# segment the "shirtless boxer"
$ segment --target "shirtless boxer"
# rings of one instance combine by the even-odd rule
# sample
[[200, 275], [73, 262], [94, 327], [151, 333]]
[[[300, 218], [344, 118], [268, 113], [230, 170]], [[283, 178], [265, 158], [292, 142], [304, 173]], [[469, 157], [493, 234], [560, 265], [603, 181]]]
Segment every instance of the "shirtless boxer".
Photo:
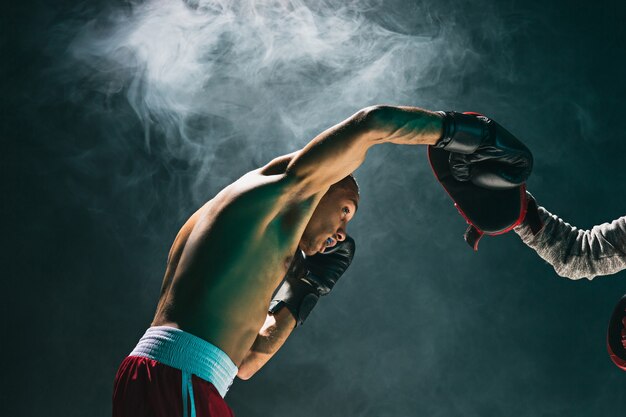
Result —
[[[152, 325], [129, 356], [121, 364], [116, 377], [113, 399], [113, 416], [120, 417], [193, 415], [231, 416], [232, 412], [222, 399], [236, 374], [245, 380], [263, 366], [282, 345], [297, 323], [301, 323], [319, 295], [324, 295], [349, 264], [354, 253], [354, 243], [346, 235], [347, 224], [355, 214], [358, 202], [358, 189], [350, 174], [362, 164], [369, 148], [377, 144], [432, 145], [451, 151], [466, 153], [486, 153], [485, 157], [498, 165], [498, 173], [508, 181], [524, 180], [529, 172], [519, 169], [519, 158], [532, 159], [528, 150], [490, 133], [479, 118], [407, 107], [375, 106], [363, 110], [319, 135], [299, 151], [277, 158], [265, 166], [246, 174], [224, 189], [191, 216], [177, 235], [169, 255], [160, 298]], [[270, 299], [288, 270], [288, 274], [270, 306]]]

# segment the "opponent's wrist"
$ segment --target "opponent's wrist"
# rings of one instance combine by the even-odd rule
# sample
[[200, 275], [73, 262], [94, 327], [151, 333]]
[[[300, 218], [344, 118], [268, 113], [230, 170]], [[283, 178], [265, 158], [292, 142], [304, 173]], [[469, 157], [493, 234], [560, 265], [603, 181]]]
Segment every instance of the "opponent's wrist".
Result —
[[476, 151], [488, 135], [488, 126], [484, 120], [472, 114], [467, 114], [449, 111], [440, 111], [436, 112], [442, 116], [442, 132], [441, 137], [434, 146], [437, 148], [442, 148], [447, 151], [464, 154], [470, 154]]
[[535, 199], [530, 192], [526, 191], [526, 203], [527, 201], [526, 209], [525, 218], [524, 216], [523, 224], [529, 227], [533, 235], [537, 235], [544, 228], [545, 224], [539, 212], [538, 205]]

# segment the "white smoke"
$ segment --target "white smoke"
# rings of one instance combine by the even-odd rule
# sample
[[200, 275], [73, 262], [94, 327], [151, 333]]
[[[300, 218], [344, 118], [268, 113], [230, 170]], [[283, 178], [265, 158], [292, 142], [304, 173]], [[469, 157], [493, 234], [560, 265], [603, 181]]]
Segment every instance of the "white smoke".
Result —
[[[317, 134], [364, 107], [376, 104], [414, 105], [434, 109], [459, 109], [461, 98], [469, 96], [465, 79], [480, 71], [481, 78], [511, 77], [508, 55], [485, 65], [481, 55], [507, 42], [500, 17], [479, 7], [459, 8], [446, 1], [409, 3], [398, 0], [239, 0], [148, 0], [109, 4], [105, 11], [80, 7], [57, 26], [50, 43], [51, 55], [65, 52], [51, 75], [60, 86], [74, 123], [90, 135], [60, 146], [72, 178], [67, 184], [79, 204], [98, 214], [98, 223], [107, 224], [121, 247], [127, 245], [126, 232], [135, 227], [150, 241], [162, 247], [191, 212], [236, 178], [276, 157], [302, 147]], [[403, 206], [386, 204], [404, 191], [407, 180], [421, 182], [431, 180], [425, 161], [416, 162], [415, 150], [402, 149], [389, 153], [371, 152], [363, 172], [358, 172], [362, 185], [372, 184], [363, 196], [393, 215], [380, 217], [388, 223], [387, 233], [400, 234], [423, 217], [422, 205], [432, 199], [428, 188], [416, 187], [421, 196]], [[393, 160], [412, 169], [388, 169]], [[124, 225], [112, 210], [124, 213]], [[92, 189], [94, 182], [100, 185], [97, 193]]]
[[[234, 2], [213, 0], [181, 1], [152, 0], [103, 16], [83, 27], [70, 48], [73, 58], [95, 71], [98, 85], [91, 87], [109, 94], [124, 93], [144, 127], [146, 146], [151, 147], [154, 140], [163, 140], [168, 152], [191, 163], [197, 162], [205, 174], [213, 165], [217, 147], [235, 137], [245, 137], [239, 156], [254, 159], [261, 163], [278, 153], [286, 153], [300, 147], [320, 131], [366, 106], [382, 102], [400, 104], [426, 104], [415, 93], [420, 89], [437, 84], [441, 68], [446, 64], [463, 65], [473, 58], [465, 46], [462, 34], [434, 26], [430, 14], [419, 15], [425, 35], [392, 30], [394, 22], [387, 15], [384, 26], [373, 19], [381, 5], [370, 2], [347, 1], [310, 6], [302, 0], [246, 0]], [[156, 139], [150, 130], [156, 126], [166, 134]]]

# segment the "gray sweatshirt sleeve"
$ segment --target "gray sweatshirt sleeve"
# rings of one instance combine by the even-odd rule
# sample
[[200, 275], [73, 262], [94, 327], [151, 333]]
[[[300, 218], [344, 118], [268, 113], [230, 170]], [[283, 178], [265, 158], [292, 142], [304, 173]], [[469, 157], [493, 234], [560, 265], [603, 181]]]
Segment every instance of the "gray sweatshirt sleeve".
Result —
[[539, 207], [539, 214], [545, 225], [535, 237], [528, 226], [524, 224], [515, 228], [515, 232], [520, 236], [524, 243], [536, 251], [539, 256], [552, 265], [558, 275], [572, 279], [588, 278], [590, 280], [599, 275], [607, 275], [615, 273], [626, 268], [626, 215], [610, 223], [595, 226], [589, 230], [580, 230], [547, 211], [543, 207]]

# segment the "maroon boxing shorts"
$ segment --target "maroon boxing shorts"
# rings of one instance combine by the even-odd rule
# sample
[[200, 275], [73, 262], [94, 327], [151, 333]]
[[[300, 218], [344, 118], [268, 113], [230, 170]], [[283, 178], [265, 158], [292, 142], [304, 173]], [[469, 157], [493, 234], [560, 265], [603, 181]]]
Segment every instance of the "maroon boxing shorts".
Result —
[[133, 351], [120, 365], [115, 379], [113, 395], [113, 417], [233, 417], [233, 412], [223, 399], [237, 372], [237, 367], [223, 351], [206, 341], [181, 330], [163, 326], [148, 329]]

